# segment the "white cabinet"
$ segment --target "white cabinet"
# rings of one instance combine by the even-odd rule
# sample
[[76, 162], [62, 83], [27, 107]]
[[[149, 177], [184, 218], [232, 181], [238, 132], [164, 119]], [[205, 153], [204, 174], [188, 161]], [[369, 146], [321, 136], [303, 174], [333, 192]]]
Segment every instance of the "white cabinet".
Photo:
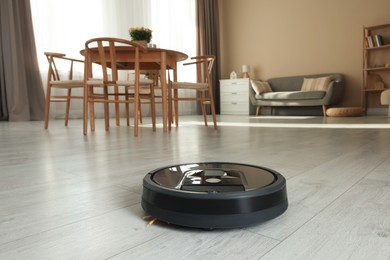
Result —
[[238, 79], [220, 80], [220, 114], [243, 115], [250, 115], [250, 104], [249, 97], [250, 79], [248, 78], [242, 78]]

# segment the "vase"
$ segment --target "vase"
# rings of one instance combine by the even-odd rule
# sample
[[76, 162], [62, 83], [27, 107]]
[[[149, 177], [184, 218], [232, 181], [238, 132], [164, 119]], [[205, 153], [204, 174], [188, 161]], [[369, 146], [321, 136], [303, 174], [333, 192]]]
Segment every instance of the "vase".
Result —
[[135, 45], [139, 45], [145, 48], [146, 48], [148, 44], [147, 41], [141, 40], [132, 40], [133, 43], [135, 43]]

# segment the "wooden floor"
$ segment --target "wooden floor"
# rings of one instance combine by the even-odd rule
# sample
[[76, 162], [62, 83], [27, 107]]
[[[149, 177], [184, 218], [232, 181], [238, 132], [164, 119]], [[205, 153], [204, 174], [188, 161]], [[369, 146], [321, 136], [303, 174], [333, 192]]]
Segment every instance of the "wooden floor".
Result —
[[[349, 118], [219, 116], [219, 130], [203, 126], [199, 117], [185, 117], [178, 129], [174, 128], [170, 133], [163, 133], [161, 126], [153, 133], [149, 123], [143, 123], [138, 137], [133, 136], [133, 127], [113, 126], [105, 133], [102, 122], [98, 122], [96, 133], [82, 136], [82, 122], [74, 119], [66, 129], [61, 120], [51, 121], [48, 132], [43, 129], [43, 122], [0, 122], [0, 259], [203, 259], [390, 259], [390, 122], [385, 116]], [[273, 220], [243, 229], [207, 231], [180, 227], [157, 222], [151, 226], [146, 223], [140, 203], [142, 192], [142, 180], [147, 172], [161, 166], [199, 161], [224, 161], [254, 164], [271, 168], [281, 173], [287, 180], [289, 207], [284, 214]]]

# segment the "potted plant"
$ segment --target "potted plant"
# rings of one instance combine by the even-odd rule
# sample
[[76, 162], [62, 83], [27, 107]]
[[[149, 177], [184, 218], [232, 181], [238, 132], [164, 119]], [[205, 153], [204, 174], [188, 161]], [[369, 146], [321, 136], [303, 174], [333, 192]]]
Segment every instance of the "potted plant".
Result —
[[152, 30], [144, 27], [131, 27], [133, 28], [129, 28], [129, 34], [130, 36], [133, 41], [145, 41], [149, 44], [152, 38]]

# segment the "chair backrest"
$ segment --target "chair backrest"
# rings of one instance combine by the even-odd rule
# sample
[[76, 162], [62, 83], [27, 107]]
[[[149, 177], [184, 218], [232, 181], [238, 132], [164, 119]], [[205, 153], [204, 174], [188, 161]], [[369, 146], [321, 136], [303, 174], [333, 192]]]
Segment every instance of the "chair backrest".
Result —
[[[87, 78], [92, 78], [92, 61], [101, 65], [103, 80], [106, 83], [115, 83], [118, 79], [118, 71], [121, 65], [128, 66], [124, 60], [118, 60], [117, 53], [120, 48], [127, 47], [131, 47], [135, 49], [134, 64], [130, 65], [130, 69], [134, 69], [137, 76], [139, 73], [139, 49], [146, 50], [146, 46], [136, 42], [123, 39], [106, 37], [102, 37], [100, 38], [95, 38], [88, 40], [85, 44], [85, 55], [87, 70]], [[111, 75], [111, 78], [108, 76]]]
[[192, 62], [182, 64], [185, 65], [196, 64], [197, 66], [197, 82], [202, 83], [209, 83], [211, 86], [212, 81], [211, 79], [211, 75], [214, 63], [215, 57], [214, 55], [202, 55], [204, 56], [199, 56], [191, 57], [191, 60], [195, 60]]
[[52, 80], [54, 81], [61, 80], [59, 70], [58, 70], [56, 62], [59, 61], [65, 61], [70, 67], [68, 72], [68, 76], [67, 80], [72, 80], [73, 78], [73, 70], [74, 62], [78, 62], [83, 63], [84, 61], [76, 59], [66, 57], [66, 55], [61, 53], [51, 52], [44, 52], [44, 53], [47, 58], [49, 64], [48, 73], [48, 80]]

